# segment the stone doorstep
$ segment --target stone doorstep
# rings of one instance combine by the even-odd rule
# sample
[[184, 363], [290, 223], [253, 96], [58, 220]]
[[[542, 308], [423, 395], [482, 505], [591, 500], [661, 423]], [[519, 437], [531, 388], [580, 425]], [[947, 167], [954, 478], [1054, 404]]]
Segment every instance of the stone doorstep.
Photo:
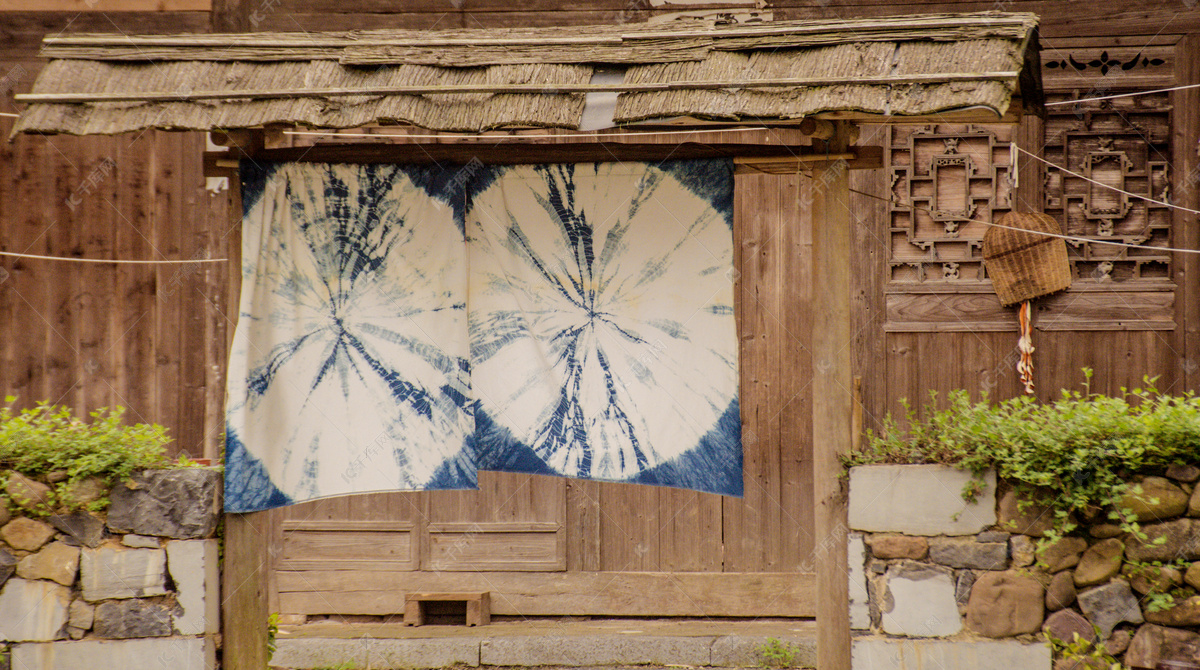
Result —
[[127, 670], [153, 669], [188, 670], [216, 670], [215, 647], [212, 638], [192, 637], [164, 637], [122, 640], [90, 640], [41, 643], [18, 643], [12, 646], [11, 661], [12, 670]]
[[800, 667], [815, 666], [815, 638], [805, 636], [717, 635], [693, 636], [626, 635], [614, 634], [602, 635], [554, 635], [490, 636], [480, 635], [414, 639], [357, 638], [353, 639], [313, 638], [279, 639], [271, 667], [306, 669], [332, 666], [349, 661], [371, 668], [422, 668], [443, 667], [458, 663], [470, 666], [559, 666], [575, 668], [629, 665], [672, 665], [730, 667], [755, 667], [761, 663], [760, 651], [772, 637], [797, 650], [796, 664]]

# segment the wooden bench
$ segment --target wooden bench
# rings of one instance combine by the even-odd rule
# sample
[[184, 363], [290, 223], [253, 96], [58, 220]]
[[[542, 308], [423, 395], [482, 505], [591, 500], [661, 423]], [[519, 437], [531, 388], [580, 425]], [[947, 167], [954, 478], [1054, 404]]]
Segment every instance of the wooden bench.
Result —
[[404, 624], [408, 626], [419, 626], [424, 624], [425, 618], [424, 602], [466, 602], [466, 626], [486, 625], [490, 623], [490, 592], [440, 592], [438, 593], [408, 593], [405, 597]]

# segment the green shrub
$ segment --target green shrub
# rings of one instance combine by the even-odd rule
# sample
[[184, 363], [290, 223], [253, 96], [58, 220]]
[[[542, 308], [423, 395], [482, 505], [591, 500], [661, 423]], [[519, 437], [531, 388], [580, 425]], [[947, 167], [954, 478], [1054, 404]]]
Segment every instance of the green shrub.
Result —
[[127, 478], [137, 470], [169, 465], [164, 446], [170, 441], [163, 426], [145, 424], [127, 425], [123, 422], [124, 408], [102, 409], [91, 413], [92, 422], [86, 422], [75, 417], [69, 408], [40, 403], [35, 407], [14, 412], [11, 405], [16, 399], [10, 395], [0, 410], [0, 470], [13, 470], [34, 478], [56, 471], [64, 472], [68, 478], [58, 486], [58, 494], [72, 484], [91, 477], [96, 477], [112, 484]]
[[[937, 394], [932, 394], [922, 421], [905, 402], [910, 428], [901, 432], [891, 416], [885, 419], [882, 435], [869, 435], [866, 448], [843, 459], [847, 466], [876, 463], [936, 463], [956, 466], [979, 475], [991, 468], [1033, 502], [1055, 510], [1057, 535], [1074, 529], [1071, 512], [1109, 510], [1109, 516], [1133, 532], [1138, 532], [1131, 516], [1113, 505], [1130, 489], [1129, 480], [1133, 474], [1154, 472], [1171, 465], [1200, 463], [1200, 399], [1190, 392], [1181, 396], [1163, 395], [1146, 379], [1146, 389], [1122, 390], [1121, 398], [1090, 393], [1091, 371], [1085, 369], [1083, 391], [1064, 391], [1058, 400], [1043, 404], [1026, 395], [993, 404], [986, 398], [973, 404], [965, 390], [951, 392], [946, 409], [936, 409]], [[969, 499], [978, 488], [978, 481], [964, 493]]]

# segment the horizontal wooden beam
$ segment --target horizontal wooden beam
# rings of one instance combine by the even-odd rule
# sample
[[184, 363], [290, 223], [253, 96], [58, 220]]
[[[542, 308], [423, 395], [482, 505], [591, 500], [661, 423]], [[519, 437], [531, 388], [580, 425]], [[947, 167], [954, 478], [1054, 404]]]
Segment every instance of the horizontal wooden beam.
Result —
[[48, 93], [27, 93], [14, 96], [16, 101], [28, 104], [56, 104], [130, 102], [182, 102], [200, 100], [226, 100], [285, 99], [363, 96], [452, 94], [479, 93], [504, 94], [559, 94], [605, 92], [629, 93], [689, 90], [748, 89], [853, 85], [898, 85], [1011, 80], [1020, 74], [1016, 71], [974, 73], [946, 73], [869, 77], [828, 77], [749, 80], [717, 80], [598, 84], [541, 83], [537, 84], [461, 84], [334, 88], [158, 92]]
[[406, 593], [429, 591], [491, 591], [493, 614], [527, 616], [591, 615], [596, 616], [719, 616], [742, 617], [812, 617], [815, 612], [815, 579], [812, 573], [783, 572], [773, 573], [528, 572], [485, 572], [479, 573], [395, 572], [334, 570], [325, 571], [277, 571], [281, 612], [288, 614], [344, 614], [385, 615], [403, 612]]

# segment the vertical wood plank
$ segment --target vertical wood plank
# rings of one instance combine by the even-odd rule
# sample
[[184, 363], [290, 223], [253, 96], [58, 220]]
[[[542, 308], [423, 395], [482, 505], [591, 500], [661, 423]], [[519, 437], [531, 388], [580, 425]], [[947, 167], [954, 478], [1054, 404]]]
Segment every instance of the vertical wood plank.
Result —
[[[884, 332], [883, 288], [887, 281], [888, 235], [888, 203], [881, 199], [888, 196], [883, 170], [857, 170], [850, 173], [849, 180], [852, 190], [877, 196], [871, 197], [852, 192], [850, 196], [853, 221], [853, 259], [859, 270], [852, 275], [853, 324], [854, 342], [852, 366], [856, 374], [862, 376], [863, 428], [878, 431], [887, 408], [886, 339]], [[863, 126], [858, 146], [890, 145], [890, 127], [881, 125]]]
[[[1193, 88], [1171, 92], [1173, 120], [1172, 157], [1174, 164], [1172, 174], [1176, 182], [1172, 190], [1179, 205], [1193, 209], [1200, 209], [1200, 125], [1200, 89]], [[1177, 340], [1178, 365], [1182, 383], [1179, 391], [1200, 389], [1200, 253], [1174, 254], [1172, 264], [1175, 269], [1177, 331], [1182, 337]], [[1200, 52], [1200, 33], [1193, 33], [1184, 37], [1176, 48], [1178, 55], [1176, 76], [1178, 84], [1200, 84], [1200, 63], [1195, 55]], [[1177, 210], [1173, 212], [1174, 246], [1189, 249], [1200, 249], [1200, 217]]]
[[270, 511], [245, 514], [225, 514], [225, 552], [222, 607], [223, 617], [223, 667], [229, 670], [261, 670], [267, 666], [267, 642], [269, 547], [272, 538], [269, 529]]
[[[851, 223], [848, 172], [844, 164], [817, 164], [813, 172], [814, 184], [822, 186], [813, 199], [813, 324], [812, 347], [814, 362], [813, 399], [813, 427], [815, 528], [817, 537], [817, 646], [818, 666], [824, 668], [848, 668], [850, 663], [850, 637], [848, 605], [846, 504], [842, 489], [842, 467], [839, 457], [849, 450], [852, 402], [851, 335]], [[830, 142], [830, 152], [846, 151], [849, 126], [839, 122], [838, 136]]]

